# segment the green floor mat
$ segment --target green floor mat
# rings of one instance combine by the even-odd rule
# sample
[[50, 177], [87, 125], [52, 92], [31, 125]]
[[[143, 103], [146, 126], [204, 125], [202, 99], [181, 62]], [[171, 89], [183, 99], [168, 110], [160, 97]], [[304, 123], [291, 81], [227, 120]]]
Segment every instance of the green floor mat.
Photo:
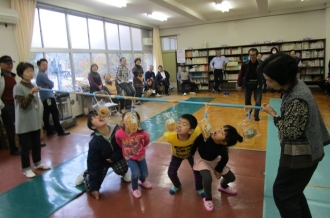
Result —
[[[170, 108], [164, 111], [160, 111], [160, 113], [142, 122], [142, 128], [150, 134], [150, 141], [152, 141], [156, 140], [163, 135], [163, 134], [166, 130], [165, 126], [165, 122], [162, 114], [165, 112], [171, 112], [173, 108]], [[180, 103], [176, 105], [175, 104], [175, 109], [177, 112], [178, 117], [179, 116], [183, 114], [193, 114], [199, 110], [204, 107], [204, 105], [192, 104], [188, 104]], [[213, 100], [215, 98], [190, 98], [186, 100], [188, 101], [197, 102], [209, 102]]]
[[[330, 160], [330, 145], [325, 147], [325, 156], [321, 162], [319, 163], [318, 167], [309, 183], [304, 192], [308, 202], [313, 218], [318, 218], [329, 217], [330, 211], [330, 176], [329, 172]], [[268, 118], [267, 147], [266, 154], [266, 172], [265, 176], [264, 199], [263, 218], [280, 218], [280, 215], [274, 201], [273, 197], [272, 188], [277, 172], [279, 162], [280, 152], [280, 148], [278, 136], [278, 130], [274, 124], [273, 119], [270, 115]], [[280, 111], [281, 99], [270, 99], [270, 105], [279, 113]]]

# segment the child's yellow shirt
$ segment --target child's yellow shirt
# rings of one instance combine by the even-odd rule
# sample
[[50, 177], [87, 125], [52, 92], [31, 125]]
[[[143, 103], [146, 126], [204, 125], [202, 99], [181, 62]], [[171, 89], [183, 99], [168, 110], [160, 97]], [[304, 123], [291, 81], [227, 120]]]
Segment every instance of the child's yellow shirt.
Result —
[[201, 133], [201, 131], [199, 127], [197, 126], [193, 133], [190, 136], [188, 140], [184, 141], [180, 141], [177, 136], [177, 133], [175, 132], [166, 132], [163, 134], [167, 142], [169, 142], [171, 145], [171, 150], [173, 155], [180, 158], [184, 159], [189, 157], [191, 154], [191, 149], [193, 144], [195, 140]]

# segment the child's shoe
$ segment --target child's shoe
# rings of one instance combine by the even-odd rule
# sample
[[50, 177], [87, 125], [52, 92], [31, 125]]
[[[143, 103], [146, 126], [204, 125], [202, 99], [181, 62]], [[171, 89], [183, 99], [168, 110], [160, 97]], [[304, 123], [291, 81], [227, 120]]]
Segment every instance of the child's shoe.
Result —
[[136, 190], [131, 190], [131, 192], [134, 198], [138, 199], [141, 198], [141, 193], [138, 189]]
[[205, 189], [200, 189], [202, 190], [197, 190], [198, 194], [203, 198], [207, 197], [206, 196], [204, 190]]
[[172, 187], [169, 191], [170, 194], [172, 195], [179, 191], [180, 189], [181, 188]]
[[50, 166], [47, 165], [43, 163], [38, 164], [40, 165], [35, 166], [35, 169], [41, 169], [46, 170], [50, 169]]
[[122, 177], [125, 182], [131, 182], [131, 176], [128, 172]]
[[36, 174], [30, 169], [23, 172], [23, 174], [28, 178], [32, 178], [36, 176]]
[[206, 198], [203, 198], [204, 206], [207, 211], [213, 211], [214, 207], [213, 205], [213, 201], [211, 200], [206, 200]]
[[86, 172], [81, 173], [78, 177], [77, 177], [75, 181], [75, 185], [78, 186], [82, 184], [84, 180], [84, 173]]
[[236, 195], [237, 193], [238, 192], [229, 186], [226, 188], [224, 188], [220, 185], [219, 184], [218, 191], [224, 192], [231, 195]]
[[141, 181], [138, 181], [138, 184], [144, 188], [147, 189], [151, 189], [152, 187], [151, 183], [146, 180], [142, 183]]

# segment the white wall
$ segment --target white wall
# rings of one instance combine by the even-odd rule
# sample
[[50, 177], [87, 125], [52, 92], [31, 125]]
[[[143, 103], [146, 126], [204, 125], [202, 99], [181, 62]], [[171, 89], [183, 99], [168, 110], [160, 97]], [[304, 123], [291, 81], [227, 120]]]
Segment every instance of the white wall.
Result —
[[225, 22], [210, 24], [184, 27], [164, 29], [160, 29], [160, 36], [177, 35], [179, 49], [191, 48], [202, 48], [203, 43], [208, 43], [208, 47], [219, 47], [223, 44], [232, 45], [243, 45], [255, 42], [263, 43], [265, 41], [271, 41], [281, 39], [285, 41], [290, 41], [299, 40], [305, 37], [310, 37], [316, 39], [321, 38], [325, 38], [326, 23], [325, 20], [326, 18], [324, 10], [283, 15], [267, 17]]

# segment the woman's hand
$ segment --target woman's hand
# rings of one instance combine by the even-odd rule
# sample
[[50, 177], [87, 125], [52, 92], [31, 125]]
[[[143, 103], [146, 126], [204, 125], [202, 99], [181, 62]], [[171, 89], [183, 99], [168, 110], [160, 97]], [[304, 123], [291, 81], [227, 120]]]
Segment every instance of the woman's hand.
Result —
[[33, 94], [40, 91], [40, 87], [36, 86], [32, 88], [30, 92], [31, 95], [35, 95]]
[[98, 86], [99, 90], [102, 90], [102, 85], [100, 85]]
[[106, 162], [113, 163], [111, 159], [110, 158], [105, 160], [108, 161]]
[[269, 114], [274, 117], [276, 115], [277, 115], [276, 111], [268, 104], [267, 103], [263, 103], [261, 106], [263, 111]]

